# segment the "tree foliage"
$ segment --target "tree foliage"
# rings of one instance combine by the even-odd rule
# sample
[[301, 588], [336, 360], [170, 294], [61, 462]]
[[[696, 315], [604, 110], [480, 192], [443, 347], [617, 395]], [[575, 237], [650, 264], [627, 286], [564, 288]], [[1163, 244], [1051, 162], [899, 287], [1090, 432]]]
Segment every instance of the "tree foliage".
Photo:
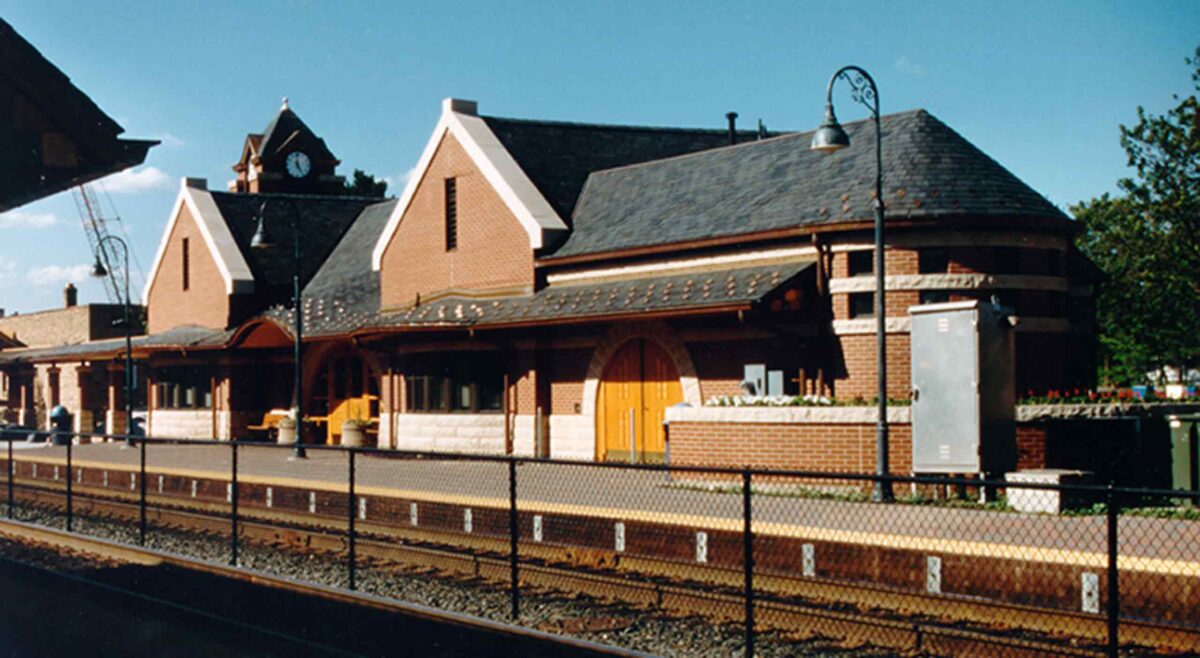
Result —
[[352, 179], [344, 183], [347, 195], [382, 198], [385, 197], [388, 185], [387, 180], [378, 180], [373, 176], [359, 169], [355, 169], [352, 175]]
[[1193, 58], [1185, 60], [1193, 67], [1193, 93], [1159, 117], [1137, 108], [1138, 122], [1131, 127], [1121, 126], [1121, 142], [1136, 176], [1118, 181], [1125, 198], [1100, 197], [1071, 208], [1081, 227], [1080, 247], [1107, 275], [1097, 299], [1102, 378], [1111, 383], [1129, 384], [1144, 380], [1145, 374], [1169, 366], [1186, 369], [1200, 364], [1200, 116], [1196, 92], [1200, 92], [1200, 47]]

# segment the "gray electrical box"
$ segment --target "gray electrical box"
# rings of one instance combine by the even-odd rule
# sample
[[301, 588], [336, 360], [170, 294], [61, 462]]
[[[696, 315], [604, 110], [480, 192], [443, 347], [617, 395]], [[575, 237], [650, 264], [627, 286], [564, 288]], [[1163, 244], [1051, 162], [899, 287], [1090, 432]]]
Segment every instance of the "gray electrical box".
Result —
[[988, 302], [966, 301], [909, 307], [911, 326], [912, 410], [913, 469], [914, 473], [981, 473], [998, 475], [1016, 469], [1015, 423], [1014, 324], [1011, 310]]

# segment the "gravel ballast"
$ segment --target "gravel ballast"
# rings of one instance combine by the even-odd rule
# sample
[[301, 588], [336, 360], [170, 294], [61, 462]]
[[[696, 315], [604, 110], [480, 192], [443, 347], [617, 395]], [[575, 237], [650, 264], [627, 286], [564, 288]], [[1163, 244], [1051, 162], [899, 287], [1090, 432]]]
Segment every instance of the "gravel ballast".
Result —
[[[727, 658], [744, 655], [744, 628], [739, 624], [719, 624], [697, 617], [676, 618], [624, 605], [604, 603], [585, 597], [522, 590], [519, 625], [662, 656]], [[358, 589], [365, 593], [510, 624], [510, 591], [479, 579], [457, 578], [425, 569], [408, 568], [396, 564], [379, 565], [361, 561], [357, 573]], [[239, 566], [260, 572], [335, 587], [347, 587], [345, 556], [298, 551], [287, 547], [242, 542], [239, 551]], [[229, 562], [228, 536], [185, 533], [174, 529], [154, 528], [147, 534], [146, 548], [222, 564]], [[755, 655], [770, 658], [789, 656], [889, 656], [893, 652], [863, 646], [845, 647], [819, 638], [796, 643], [766, 632], [757, 636]], [[53, 547], [25, 544], [0, 537], [0, 556], [57, 569], [71, 569], [106, 566], [104, 560], [82, 554], [64, 553]], [[76, 533], [137, 545], [137, 524], [76, 515], [72, 524]], [[54, 528], [64, 528], [64, 515], [49, 510], [25, 507], [18, 510], [17, 519]]]

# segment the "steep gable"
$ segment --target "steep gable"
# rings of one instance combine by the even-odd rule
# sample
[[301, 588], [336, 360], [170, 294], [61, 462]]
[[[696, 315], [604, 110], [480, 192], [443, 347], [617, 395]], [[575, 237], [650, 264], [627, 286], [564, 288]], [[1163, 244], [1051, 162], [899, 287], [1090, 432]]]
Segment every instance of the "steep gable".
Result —
[[[420, 179], [412, 182], [412, 192], [396, 206], [404, 209], [397, 227], [388, 244], [380, 266], [382, 307], [412, 306], [421, 298], [457, 291], [478, 294], [497, 294], [533, 291], [533, 249], [526, 229], [456, 136], [445, 132]], [[446, 247], [446, 179], [455, 179], [457, 243], [453, 249]]]
[[229, 269], [220, 259], [222, 254], [211, 249], [207, 226], [200, 210], [194, 200], [186, 199], [188, 192], [185, 188], [173, 212], [149, 278], [144, 296], [147, 307], [149, 333], [160, 333], [179, 326], [191, 325], [224, 330], [230, 323], [230, 302], [233, 292], [228, 288], [222, 268]]

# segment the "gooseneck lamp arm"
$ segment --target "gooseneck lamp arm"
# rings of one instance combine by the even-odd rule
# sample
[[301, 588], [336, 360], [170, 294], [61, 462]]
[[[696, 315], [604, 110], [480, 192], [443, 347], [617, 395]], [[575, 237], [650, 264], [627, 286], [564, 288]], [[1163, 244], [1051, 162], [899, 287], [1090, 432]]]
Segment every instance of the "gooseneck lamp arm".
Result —
[[124, 273], [123, 319], [125, 332], [124, 400], [125, 404], [125, 447], [134, 448], [132, 436], [133, 432], [133, 418], [132, 414], [133, 396], [132, 328], [131, 321], [131, 306], [129, 274], [129, 246], [122, 238], [112, 235], [106, 235], [97, 242], [97, 247], [96, 259], [91, 272], [93, 276], [100, 277], [107, 276], [112, 273], [105, 268], [102, 262], [102, 256], [107, 256], [104, 252], [105, 244], [110, 241], [120, 244], [123, 253]]
[[[827, 152], [849, 147], [850, 139], [836, 119], [832, 99], [833, 89], [838, 79], [846, 81], [851, 86], [851, 98], [868, 109], [874, 121], [876, 168], [874, 198], [874, 265], [875, 279], [874, 312], [876, 321], [877, 373], [877, 397], [878, 411], [876, 441], [876, 475], [887, 476], [889, 469], [887, 402], [887, 368], [884, 239], [884, 207], [882, 184], [882, 135], [878, 89], [871, 75], [861, 67], [850, 65], [841, 68], [831, 76], [827, 85], [825, 116], [812, 141], [812, 149]], [[873, 500], [888, 501], [894, 499], [891, 484], [878, 479], [874, 487]]]

